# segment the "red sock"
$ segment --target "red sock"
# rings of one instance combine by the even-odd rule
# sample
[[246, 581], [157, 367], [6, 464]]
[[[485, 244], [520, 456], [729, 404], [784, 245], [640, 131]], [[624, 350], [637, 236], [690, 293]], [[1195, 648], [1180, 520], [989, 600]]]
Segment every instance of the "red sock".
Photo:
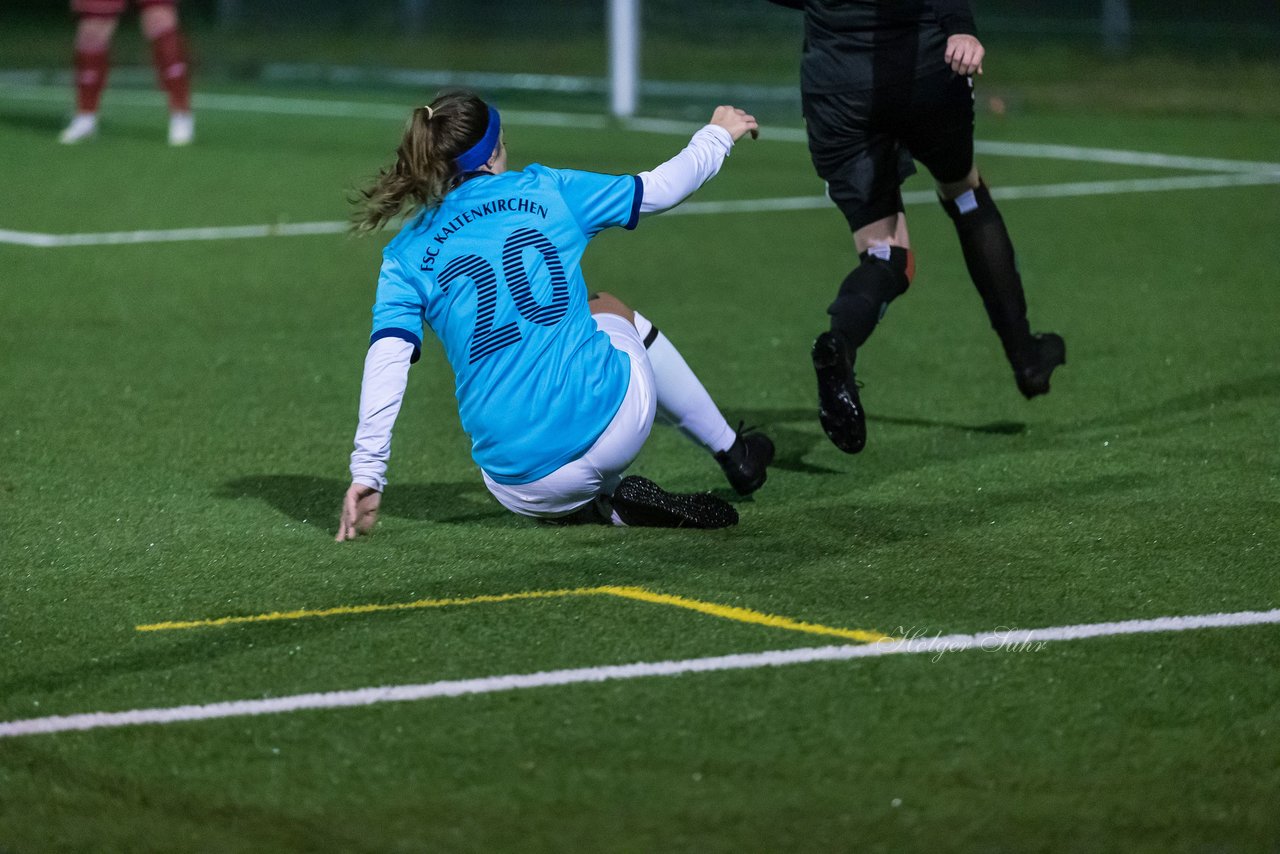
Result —
[[76, 50], [74, 61], [77, 108], [80, 113], [96, 113], [106, 81], [110, 65], [107, 50], [97, 51]]
[[153, 62], [159, 84], [168, 94], [170, 110], [174, 112], [190, 112], [190, 92], [188, 66], [185, 45], [179, 32], [175, 29], [162, 34], [152, 40]]

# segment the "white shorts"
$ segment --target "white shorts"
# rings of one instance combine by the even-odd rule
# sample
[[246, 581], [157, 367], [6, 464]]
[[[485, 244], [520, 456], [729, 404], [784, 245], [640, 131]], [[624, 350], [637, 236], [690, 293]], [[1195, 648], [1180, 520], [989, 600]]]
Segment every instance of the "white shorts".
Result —
[[592, 501], [601, 494], [611, 494], [622, 478], [622, 474], [639, 453], [651, 430], [656, 412], [656, 391], [653, 373], [646, 349], [636, 328], [623, 317], [605, 312], [592, 315], [598, 328], [608, 336], [614, 348], [628, 355], [631, 363], [629, 386], [618, 411], [598, 439], [581, 457], [530, 483], [508, 485], [498, 483], [482, 471], [486, 487], [503, 506], [517, 514], [538, 518], [555, 518], [567, 515]]

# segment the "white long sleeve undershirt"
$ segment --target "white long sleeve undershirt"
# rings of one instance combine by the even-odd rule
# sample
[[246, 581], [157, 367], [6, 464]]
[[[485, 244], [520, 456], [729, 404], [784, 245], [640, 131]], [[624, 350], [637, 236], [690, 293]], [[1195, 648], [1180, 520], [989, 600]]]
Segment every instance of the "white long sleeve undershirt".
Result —
[[664, 211], [677, 206], [718, 172], [734, 143], [732, 136], [726, 129], [709, 123], [695, 133], [686, 147], [674, 157], [649, 171], [639, 173], [645, 190], [639, 212], [646, 214]]
[[377, 339], [370, 347], [366, 355], [362, 385], [358, 425], [350, 467], [353, 482], [369, 486], [381, 492], [385, 490], [386, 482], [385, 474], [390, 452], [392, 429], [402, 403], [414, 346], [411, 342], [398, 338], [389, 337]]
[[[390, 454], [392, 432], [405, 392], [414, 345], [400, 338], [386, 337], [373, 342], [366, 355], [362, 384], [358, 425], [350, 465], [352, 481], [384, 492], [386, 485], [386, 469]], [[674, 157], [651, 170], [639, 173], [644, 189], [640, 212], [646, 214], [662, 212], [678, 205], [718, 172], [733, 145], [732, 135], [722, 127], [708, 124], [695, 133], [686, 147]]]

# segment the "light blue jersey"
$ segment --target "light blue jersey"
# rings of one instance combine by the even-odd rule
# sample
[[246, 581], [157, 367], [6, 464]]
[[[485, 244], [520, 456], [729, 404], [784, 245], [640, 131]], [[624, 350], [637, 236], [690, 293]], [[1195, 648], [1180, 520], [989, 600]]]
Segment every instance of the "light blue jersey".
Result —
[[393, 335], [413, 342], [417, 361], [425, 323], [440, 337], [454, 374], [461, 424], [472, 439], [472, 457], [496, 482], [510, 484], [533, 482], [584, 454], [607, 427], [623, 400], [630, 378], [630, 362], [596, 326], [589, 312], [580, 261], [590, 238], [609, 226], [636, 227], [644, 187], [638, 177], [551, 169], [534, 163], [524, 170], [472, 177], [447, 195], [439, 207], [414, 217], [385, 248], [374, 308], [372, 341]]

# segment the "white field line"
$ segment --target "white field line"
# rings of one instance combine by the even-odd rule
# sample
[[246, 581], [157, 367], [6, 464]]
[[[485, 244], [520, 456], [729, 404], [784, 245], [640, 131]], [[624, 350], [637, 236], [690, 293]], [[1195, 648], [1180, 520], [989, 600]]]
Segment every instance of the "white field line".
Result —
[[[450, 87], [464, 87], [480, 91], [525, 91], [529, 92], [604, 95], [610, 91], [610, 79], [603, 77], [534, 73], [501, 73], [411, 68], [376, 68], [308, 63], [267, 63], [258, 78], [263, 84], [320, 85], [361, 85], [372, 91], [390, 86], [422, 91]], [[799, 103], [800, 91], [797, 85], [769, 85], [706, 81], [676, 81], [645, 78], [639, 81], [641, 96], [705, 100], [709, 103], [765, 101]], [[68, 70], [53, 72], [36, 70], [0, 70], [0, 85], [52, 86], [64, 93], [71, 89], [72, 75]], [[145, 87], [152, 81], [153, 71], [149, 66], [127, 66], [113, 67], [112, 77], [130, 87]]]
[[153, 243], [312, 235], [341, 233], [347, 229], [348, 222], [322, 222], [147, 230], [124, 232], [86, 233], [58, 235], [0, 230], [0, 243], [11, 243], [45, 248], [99, 245], [145, 244]]
[[[57, 234], [0, 230], [0, 242], [40, 248], [137, 244], [333, 234], [345, 232], [349, 224], [341, 221], [188, 228], [97, 233]], [[1280, 174], [1247, 173], [1198, 175], [1151, 179], [1086, 182], [994, 188], [993, 194], [996, 199], [1035, 199], [1112, 194], [1169, 191], [1280, 184]], [[668, 212], [665, 216], [798, 211], [831, 208], [832, 204], [824, 195], [749, 200], [689, 202]], [[904, 202], [909, 205], [937, 203], [933, 191], [917, 191], [903, 194]]]
[[[1217, 172], [1280, 172], [1280, 163], [1241, 161], [1060, 145], [978, 141], [974, 144], [978, 153], [995, 156], [1076, 161]], [[197, 93], [193, 104], [199, 110], [296, 115], [320, 117], [385, 119], [403, 122], [408, 116], [409, 106], [383, 103], [208, 93]], [[688, 136], [700, 127], [699, 123], [671, 120], [638, 118], [619, 122], [600, 114], [529, 111], [503, 111], [506, 121], [514, 125], [569, 127], [604, 130], [612, 127], [665, 135]], [[15, 84], [0, 89], [0, 100], [63, 102], [69, 97], [69, 90], [63, 87]], [[161, 106], [164, 100], [158, 92], [114, 91], [107, 96], [111, 103], [126, 106]], [[799, 128], [765, 126], [760, 140], [766, 141], [807, 142], [805, 131]]]
[[980, 154], [1015, 157], [1075, 161], [1160, 168], [1211, 171], [1280, 174], [1280, 163], [1247, 161], [1172, 155], [1122, 150], [1087, 148], [1072, 146], [985, 141], [975, 141], [975, 151]]
[[[1280, 171], [1273, 174], [1260, 173], [1195, 175], [1153, 179], [1135, 179], [1005, 187], [992, 188], [992, 195], [998, 199], [1035, 199], [1201, 189], [1280, 184]], [[808, 196], [770, 199], [687, 203], [664, 215], [695, 214], [744, 213], [803, 210], [832, 207], [832, 203], [824, 196]], [[906, 205], [937, 204], [937, 198], [932, 190], [903, 193], [903, 200]]]
[[[350, 118], [386, 120], [403, 122], [409, 117], [409, 105], [368, 102], [207, 93], [196, 93], [193, 97], [193, 108], [202, 111], [306, 116], [322, 118]], [[612, 120], [599, 114], [503, 110], [504, 122], [519, 125], [603, 129], [610, 126]], [[7, 100], [45, 102], [66, 98], [67, 92], [59, 88], [43, 86], [13, 86], [0, 91], [0, 101]], [[106, 97], [109, 106], [114, 104], [131, 107], [163, 107], [163, 97], [156, 93], [129, 91], [110, 92]]]
[[1280, 609], [1271, 610], [1170, 617], [1020, 630], [998, 630], [983, 633], [910, 638], [857, 645], [836, 645], [678, 660], [580, 668], [396, 686], [390, 686], [193, 705], [34, 718], [0, 723], [0, 738], [148, 724], [164, 724], [202, 720], [295, 712], [300, 710], [342, 708], [548, 687], [722, 671], [746, 670], [818, 662], [842, 661], [899, 654], [930, 654], [936, 657], [967, 650], [1030, 651], [1045, 643], [1111, 636], [1249, 626], [1280, 623]]
[[350, 225], [344, 221], [320, 222], [147, 230], [126, 232], [80, 233], [60, 235], [55, 234], [13, 231], [0, 229], [0, 244], [7, 243], [42, 248], [58, 248], [80, 246], [124, 245], [198, 241], [213, 241], [233, 239], [318, 235], [344, 233]]

